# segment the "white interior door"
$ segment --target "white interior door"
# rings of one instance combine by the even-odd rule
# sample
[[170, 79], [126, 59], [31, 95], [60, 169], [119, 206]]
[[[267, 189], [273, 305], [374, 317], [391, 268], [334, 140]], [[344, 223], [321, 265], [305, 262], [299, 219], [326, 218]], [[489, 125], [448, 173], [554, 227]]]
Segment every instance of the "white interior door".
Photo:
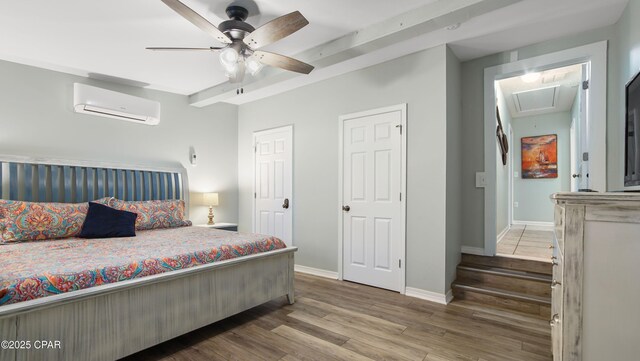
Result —
[[293, 209], [292, 196], [292, 157], [293, 153], [292, 142], [292, 134], [293, 130], [291, 126], [279, 128], [254, 133], [255, 149], [255, 166], [254, 170], [255, 178], [254, 209], [253, 232], [261, 234], [271, 235], [282, 239], [288, 246], [292, 245], [292, 213]]
[[367, 113], [341, 118], [343, 130], [342, 178], [343, 272], [343, 279], [398, 291], [402, 289], [402, 260], [404, 256], [404, 219], [402, 194], [404, 178], [403, 153], [403, 142], [404, 108], [395, 107]]

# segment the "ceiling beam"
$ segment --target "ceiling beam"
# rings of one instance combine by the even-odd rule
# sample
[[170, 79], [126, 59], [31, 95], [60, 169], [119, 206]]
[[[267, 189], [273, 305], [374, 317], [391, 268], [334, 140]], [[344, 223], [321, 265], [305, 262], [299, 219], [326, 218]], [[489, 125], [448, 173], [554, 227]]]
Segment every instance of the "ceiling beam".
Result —
[[[404, 13], [358, 31], [353, 32], [295, 55], [294, 57], [315, 66], [315, 71], [335, 65], [393, 45], [397, 43], [459, 23], [463, 23], [475, 17], [521, 1], [522, 0], [438, 0], [419, 8]], [[276, 93], [288, 90], [285, 86], [276, 85], [300, 77], [307, 76], [272, 68], [265, 68], [260, 76], [247, 78], [243, 86], [244, 92], [263, 91], [271, 87], [277, 88]], [[199, 108], [220, 102], [238, 102], [232, 98], [244, 96], [237, 94], [238, 84], [225, 83], [209, 88], [189, 96], [189, 103]], [[327, 77], [314, 77], [314, 82], [329, 78]], [[330, 71], [325, 74], [330, 75]]]

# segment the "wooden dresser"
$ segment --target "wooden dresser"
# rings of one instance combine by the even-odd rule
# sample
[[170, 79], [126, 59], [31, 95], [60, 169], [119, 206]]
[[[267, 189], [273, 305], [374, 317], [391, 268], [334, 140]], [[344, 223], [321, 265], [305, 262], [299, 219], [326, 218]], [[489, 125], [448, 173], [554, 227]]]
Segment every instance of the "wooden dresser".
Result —
[[558, 193], [551, 196], [555, 206], [555, 231], [551, 318], [553, 356], [555, 361], [618, 361], [640, 360], [640, 193]]

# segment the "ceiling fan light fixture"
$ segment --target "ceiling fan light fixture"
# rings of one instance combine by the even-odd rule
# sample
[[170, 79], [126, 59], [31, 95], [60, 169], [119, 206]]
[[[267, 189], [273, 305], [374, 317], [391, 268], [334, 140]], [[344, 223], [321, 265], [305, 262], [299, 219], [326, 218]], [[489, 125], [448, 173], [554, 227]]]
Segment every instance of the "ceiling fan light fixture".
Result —
[[256, 29], [251, 25], [245, 22], [249, 14], [246, 8], [236, 4], [227, 7], [226, 12], [230, 19], [222, 22], [217, 27], [204, 18], [179, 0], [162, 0], [162, 2], [191, 23], [210, 35], [224, 45], [207, 48], [195, 48], [155, 47], [146, 49], [175, 51], [180, 50], [196, 50], [219, 51], [219, 60], [225, 72], [231, 83], [242, 83], [246, 73], [256, 76], [266, 64], [273, 67], [308, 75], [315, 67], [284, 55], [269, 52], [261, 51], [255, 56], [254, 51], [259, 48], [264, 47], [296, 32], [310, 23], [298, 10], [272, 20]]
[[234, 66], [228, 66], [230, 67], [225, 66], [225, 75], [230, 78], [233, 77], [235, 77], [237, 72], [238, 72], [238, 68], [237, 65], [232, 65]]
[[252, 55], [245, 59], [246, 68], [251, 74], [253, 76], [257, 75], [261, 70], [263, 68], [263, 64], [254, 56]]
[[239, 56], [238, 52], [234, 49], [230, 47], [227, 48], [220, 52], [220, 60], [223, 66], [228, 69], [231, 66], [236, 64], [239, 58]]

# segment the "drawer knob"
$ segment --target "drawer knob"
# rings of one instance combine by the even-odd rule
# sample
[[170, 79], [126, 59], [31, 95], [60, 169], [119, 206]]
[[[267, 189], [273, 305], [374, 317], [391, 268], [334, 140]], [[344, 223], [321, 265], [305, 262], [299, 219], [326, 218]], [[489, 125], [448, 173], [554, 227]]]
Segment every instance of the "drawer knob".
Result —
[[554, 249], [555, 248], [553, 244], [551, 244], [547, 247], [550, 249]]
[[555, 288], [555, 286], [561, 285], [561, 282], [558, 282], [558, 281], [554, 279], [551, 284], [551, 288]]
[[558, 322], [559, 324], [559, 318], [558, 314], [554, 314], [552, 318], [549, 322], [550, 326], [553, 327], [557, 325]]

